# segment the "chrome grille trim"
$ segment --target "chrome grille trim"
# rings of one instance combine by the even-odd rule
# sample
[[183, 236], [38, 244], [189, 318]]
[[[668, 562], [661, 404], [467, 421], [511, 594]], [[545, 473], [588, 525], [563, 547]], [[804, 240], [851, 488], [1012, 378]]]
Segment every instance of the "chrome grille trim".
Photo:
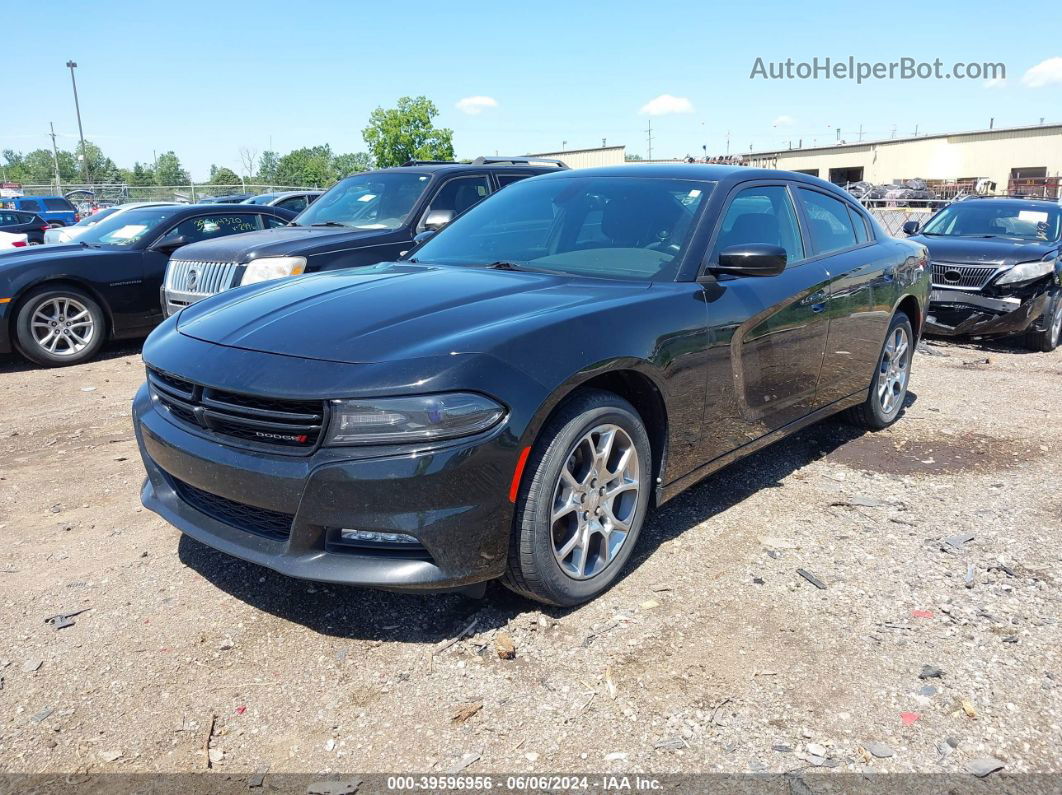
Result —
[[[189, 296], [209, 296], [231, 288], [238, 264], [234, 262], [200, 261], [171, 259], [168, 264], [166, 275], [165, 287], [168, 292], [174, 292]], [[193, 270], [195, 274], [194, 282], [192, 276]]]
[[[932, 286], [944, 289], [954, 289], [979, 290], [986, 286], [991, 279], [1000, 269], [1000, 265], [996, 264], [978, 265], [932, 261], [931, 265], [932, 271]], [[951, 276], [950, 281], [946, 275]]]

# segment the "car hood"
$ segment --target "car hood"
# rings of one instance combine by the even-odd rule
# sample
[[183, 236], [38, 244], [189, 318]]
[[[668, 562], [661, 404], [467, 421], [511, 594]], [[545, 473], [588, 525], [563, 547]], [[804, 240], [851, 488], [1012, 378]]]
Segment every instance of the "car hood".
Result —
[[179, 249], [174, 258], [184, 260], [245, 263], [258, 258], [274, 256], [305, 255], [308, 244], [316, 251], [334, 246], [371, 244], [372, 239], [394, 233], [388, 230], [367, 230], [361, 231], [331, 227], [284, 226], [275, 228], [221, 237], [190, 244]]
[[389, 263], [372, 267], [315, 274], [228, 291], [183, 310], [176, 323], [180, 334], [220, 345], [312, 359], [352, 363], [379, 362], [429, 356], [487, 352], [542, 324], [562, 322], [576, 314], [596, 311], [612, 304], [640, 300], [650, 283], [617, 282], [529, 272], [501, 271], [476, 267], [434, 266], [406, 263]]
[[1040, 259], [1059, 248], [1059, 242], [1022, 241], [1011, 239], [989, 238], [965, 238], [918, 235], [910, 238], [928, 247], [931, 260], [952, 263], [986, 263], [1008, 265]]
[[74, 263], [80, 260], [91, 261], [98, 257], [112, 257], [122, 250], [92, 248], [76, 244], [71, 245], [61, 244], [54, 245], [35, 246], [4, 251], [0, 253], [0, 272], [24, 265], [38, 263], [44, 260]]

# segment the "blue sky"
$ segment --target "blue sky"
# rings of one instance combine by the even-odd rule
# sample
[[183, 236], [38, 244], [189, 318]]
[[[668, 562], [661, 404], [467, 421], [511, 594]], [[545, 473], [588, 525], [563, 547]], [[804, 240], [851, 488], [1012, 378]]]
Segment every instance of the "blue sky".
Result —
[[[1006, 126], [1062, 121], [1062, 2], [1029, 0], [1018, 5], [976, 1], [959, 3], [755, 2], [727, 9], [694, 2], [644, 2], [424, 3], [318, 2], [314, 0], [152, 3], [115, 0], [89, 4], [58, 1], [46, 16], [30, 2], [6, 8], [5, 75], [25, 74], [25, 90], [8, 91], [0, 122], [0, 149], [29, 150], [49, 146], [48, 123], [53, 120], [63, 148], [74, 148], [77, 130], [66, 60], [76, 59], [85, 134], [122, 166], [152, 159], [152, 151], [175, 150], [195, 178], [205, 178], [212, 162], [238, 170], [240, 146], [281, 151], [327, 142], [339, 152], [364, 150], [361, 132], [372, 109], [406, 95], [427, 94], [441, 109], [437, 124], [453, 128], [457, 156], [526, 152], [597, 146], [604, 139], [646, 157], [646, 123], [652, 118], [654, 158], [725, 151], [728, 130], [732, 152], [834, 140], [836, 127], [854, 141], [862, 124], [865, 139], [937, 131]], [[749, 79], [756, 57], [771, 61], [851, 57], [867, 61], [891, 61], [906, 56], [927, 60], [1006, 63], [1006, 84], [987, 88], [984, 80], [770, 81]], [[468, 97], [489, 97], [496, 103], [471, 116], [456, 105]], [[640, 110], [664, 94], [674, 97], [652, 107], [683, 111], [651, 115]]]

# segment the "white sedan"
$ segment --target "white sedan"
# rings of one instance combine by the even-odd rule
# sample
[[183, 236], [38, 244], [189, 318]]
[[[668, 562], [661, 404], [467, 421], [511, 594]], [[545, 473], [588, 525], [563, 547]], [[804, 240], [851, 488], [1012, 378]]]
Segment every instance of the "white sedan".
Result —
[[28, 235], [24, 233], [11, 233], [0, 231], [0, 251], [4, 251], [16, 248], [26, 247], [28, 243]]
[[83, 217], [78, 223], [71, 226], [55, 227], [44, 231], [44, 244], [61, 244], [70, 242], [74, 240], [92, 226], [107, 218], [132, 209], [138, 209], [147, 207], [168, 206], [175, 202], [133, 202], [103, 209], [94, 214]]

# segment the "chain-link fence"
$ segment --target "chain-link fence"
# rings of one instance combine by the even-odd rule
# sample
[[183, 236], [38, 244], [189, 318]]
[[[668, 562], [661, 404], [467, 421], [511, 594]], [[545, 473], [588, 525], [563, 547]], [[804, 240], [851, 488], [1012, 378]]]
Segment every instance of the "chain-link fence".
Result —
[[98, 205], [102, 203], [118, 204], [130, 202], [157, 201], [184, 203], [195, 203], [208, 198], [236, 194], [258, 194], [294, 190], [313, 190], [316, 186], [274, 185], [260, 184], [220, 185], [205, 183], [195, 183], [183, 185], [158, 186], [154, 185], [134, 186], [121, 183], [93, 184], [63, 184], [60, 192], [52, 182], [44, 185], [21, 185], [21, 192], [26, 196], [55, 195], [59, 192], [75, 204]]

